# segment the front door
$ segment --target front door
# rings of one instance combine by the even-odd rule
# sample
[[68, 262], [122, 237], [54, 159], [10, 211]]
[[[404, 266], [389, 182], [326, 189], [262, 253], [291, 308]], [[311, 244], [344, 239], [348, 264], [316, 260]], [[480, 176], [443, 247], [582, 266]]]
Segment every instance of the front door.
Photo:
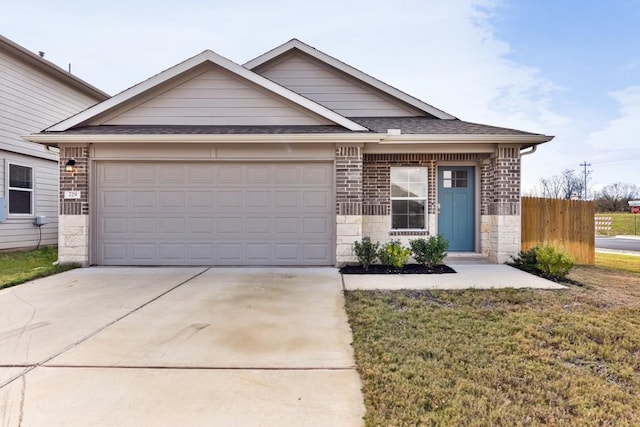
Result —
[[474, 251], [475, 247], [475, 202], [474, 167], [455, 167], [440, 167], [438, 175], [438, 202], [439, 206], [438, 225], [438, 233], [444, 236], [449, 242], [449, 251]]

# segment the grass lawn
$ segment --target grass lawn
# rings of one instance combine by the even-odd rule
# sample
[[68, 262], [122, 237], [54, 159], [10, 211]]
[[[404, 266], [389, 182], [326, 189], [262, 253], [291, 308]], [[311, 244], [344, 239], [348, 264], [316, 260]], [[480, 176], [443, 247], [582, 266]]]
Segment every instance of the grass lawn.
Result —
[[634, 235], [636, 225], [635, 222], [637, 220], [638, 234], [640, 234], [640, 218], [635, 219], [634, 214], [628, 213], [599, 213], [595, 215], [597, 217], [601, 216], [606, 217], [612, 217], [612, 228], [611, 232], [603, 234], [614, 235]]
[[631, 272], [640, 273], [640, 256], [634, 255], [623, 255], [608, 253], [595, 253], [595, 265], [601, 268], [622, 270]]
[[9, 252], [0, 253], [0, 289], [23, 283], [30, 280], [51, 275], [74, 268], [74, 265], [52, 265], [57, 259], [57, 249], [52, 247], [47, 247], [40, 249], [31, 251]]
[[424, 425], [445, 426], [457, 425], [474, 426], [563, 425], [571, 426], [640, 425], [640, 274], [597, 267], [578, 266], [569, 277], [586, 285], [561, 291], [523, 290], [408, 291], [350, 291], [346, 293], [347, 309], [353, 331], [356, 360], [362, 381], [367, 409], [366, 424], [372, 426]]

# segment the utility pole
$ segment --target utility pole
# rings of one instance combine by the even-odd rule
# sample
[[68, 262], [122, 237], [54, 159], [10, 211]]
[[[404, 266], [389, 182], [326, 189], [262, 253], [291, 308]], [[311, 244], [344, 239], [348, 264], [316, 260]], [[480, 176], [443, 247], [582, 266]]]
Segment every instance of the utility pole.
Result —
[[587, 200], [587, 167], [591, 166], [591, 164], [587, 163], [587, 161], [582, 162], [579, 166], [584, 167], [584, 199], [582, 200]]

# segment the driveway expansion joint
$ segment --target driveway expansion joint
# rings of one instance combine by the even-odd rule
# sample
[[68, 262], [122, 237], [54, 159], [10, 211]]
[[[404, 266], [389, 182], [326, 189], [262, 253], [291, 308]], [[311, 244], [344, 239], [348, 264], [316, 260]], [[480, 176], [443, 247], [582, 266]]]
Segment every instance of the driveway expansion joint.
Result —
[[93, 337], [111, 326], [133, 314], [145, 307], [200, 276], [210, 270], [212, 267], [207, 267], [201, 271], [140, 305], [127, 312], [114, 320], [98, 328], [89, 334], [67, 346], [61, 350], [39, 362], [23, 366], [18, 365], [14, 367], [25, 367], [26, 369], [22, 372], [1, 383], [0, 384], [0, 390], [38, 367], [43, 366], [48, 362], [56, 358]]

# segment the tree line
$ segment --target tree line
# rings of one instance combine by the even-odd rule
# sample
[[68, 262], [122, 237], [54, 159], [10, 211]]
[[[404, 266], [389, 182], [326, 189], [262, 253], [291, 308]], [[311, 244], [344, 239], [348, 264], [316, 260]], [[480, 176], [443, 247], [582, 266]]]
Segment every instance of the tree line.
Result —
[[561, 174], [553, 176], [549, 178], [541, 178], [538, 184], [529, 192], [529, 196], [537, 197], [563, 199], [585, 199], [585, 193], [587, 198], [593, 200], [596, 212], [628, 212], [629, 208], [628, 201], [640, 199], [640, 187], [637, 185], [619, 182], [606, 185], [602, 189], [595, 191], [588, 187], [588, 180], [585, 182], [584, 176], [571, 169], [566, 169]]

